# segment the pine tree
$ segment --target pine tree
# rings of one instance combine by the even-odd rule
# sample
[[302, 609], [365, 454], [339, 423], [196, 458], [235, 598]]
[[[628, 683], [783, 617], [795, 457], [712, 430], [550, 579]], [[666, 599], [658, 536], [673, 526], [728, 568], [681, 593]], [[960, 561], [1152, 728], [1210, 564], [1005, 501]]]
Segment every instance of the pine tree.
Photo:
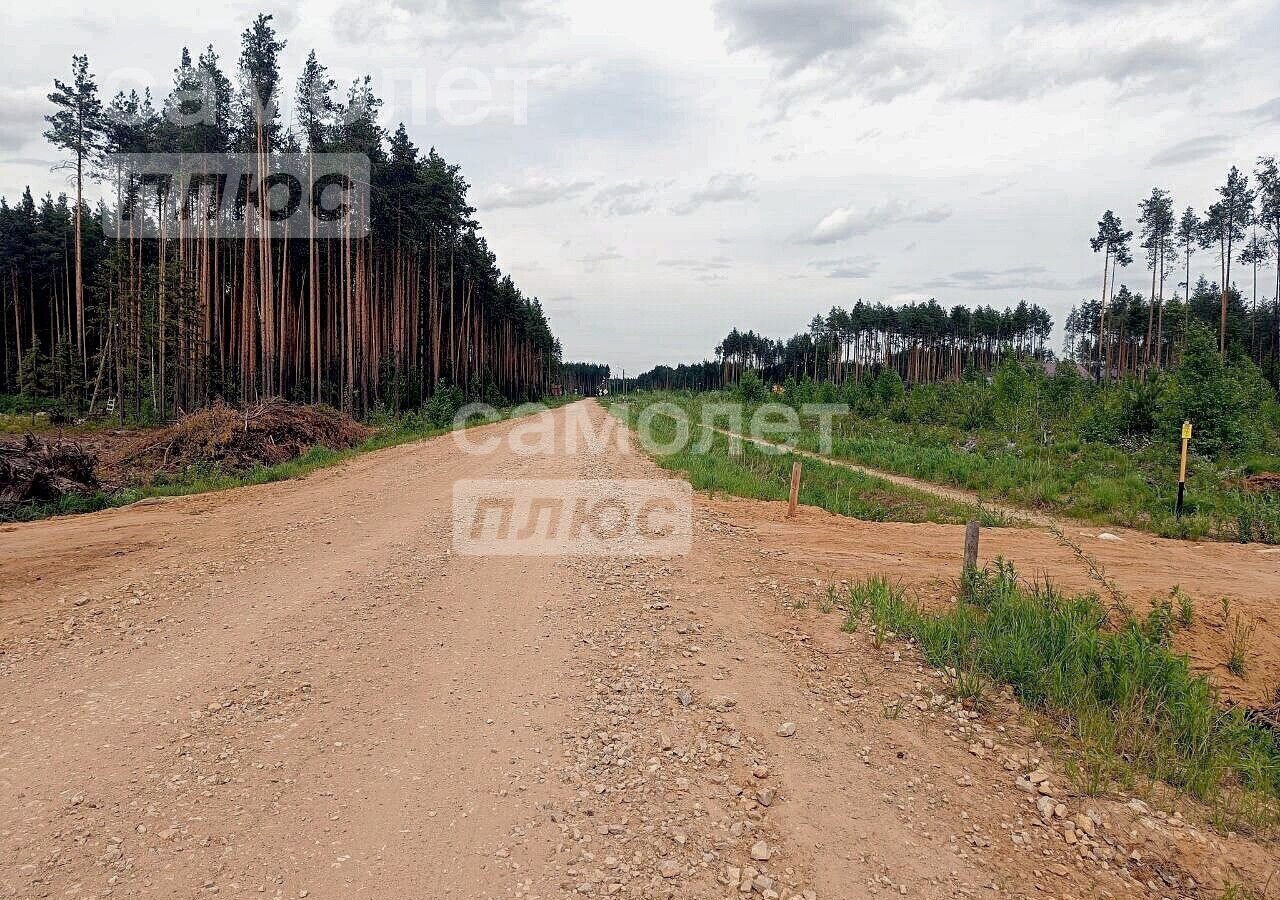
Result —
[[49, 392], [48, 371], [48, 361], [43, 353], [39, 337], [35, 336], [19, 362], [19, 393], [33, 412], [39, 407], [40, 401], [47, 397]]
[[[367, 76], [356, 80], [341, 106], [332, 101], [333, 82], [312, 54], [298, 78], [297, 129], [285, 129], [277, 111], [281, 90], [279, 56], [284, 44], [265, 15], [245, 29], [234, 89], [211, 46], [196, 59], [183, 49], [158, 113], [148, 90], [117, 94], [103, 111], [99, 145], [114, 154], [106, 207], [132, 212], [103, 235], [104, 210], [77, 212], [65, 197], [24, 198], [12, 207], [0, 200], [0, 306], [4, 388], [18, 389], [18, 362], [35, 346], [56, 348], [58, 393], [79, 396], [92, 359], [92, 397], [115, 395], [118, 409], [142, 416], [149, 406], [160, 417], [219, 399], [250, 401], [267, 396], [336, 401], [362, 413], [381, 397], [395, 407], [415, 404], [444, 381], [473, 394], [529, 399], [551, 388], [561, 353], [538, 299], [524, 295], [502, 271], [479, 231], [461, 170], [433, 149], [421, 154], [403, 126], [388, 136], [379, 122], [380, 103]], [[201, 202], [201, 215], [179, 217], [153, 234], [160, 208], [153, 186], [141, 187], [125, 168], [122, 154], [172, 151], [185, 154], [253, 153], [258, 174], [270, 174], [281, 153], [358, 152], [370, 158], [369, 216], [332, 241], [267, 229], [265, 206], [233, 187], [220, 207]], [[79, 328], [70, 262], [79, 243], [86, 325]], [[65, 371], [67, 358], [78, 360], [79, 375]], [[220, 240], [229, 228], [237, 240]]]
[[[1122, 220], [1111, 210], [1106, 210], [1099, 221], [1097, 235], [1089, 240], [1094, 253], [1101, 251], [1104, 253], [1104, 272], [1100, 308], [1097, 354], [1097, 379], [1101, 382], [1108, 368], [1106, 329], [1107, 310], [1115, 292], [1115, 273], [1118, 268], [1125, 267], [1133, 261], [1128, 246], [1134, 232], [1124, 230]], [[1111, 262], [1110, 285], [1110, 297], [1108, 293], [1108, 262]]]
[[57, 107], [56, 111], [44, 117], [50, 126], [43, 134], [54, 146], [70, 154], [71, 158], [60, 167], [73, 169], [75, 190], [75, 296], [76, 338], [81, 357], [86, 359], [83, 250], [81, 221], [83, 205], [83, 188], [85, 176], [92, 173], [100, 153], [104, 125], [96, 81], [90, 72], [87, 55], [74, 55], [72, 59], [72, 78], [69, 84], [55, 78], [53, 91], [47, 98]]
[[1280, 345], [1280, 170], [1274, 157], [1268, 156], [1259, 158], [1255, 172], [1259, 199], [1258, 221], [1270, 241], [1276, 262], [1275, 279], [1272, 296], [1272, 319], [1269, 331], [1270, 371], [1273, 385], [1280, 384], [1280, 369], [1277, 365], [1277, 350]]
[[1156, 329], [1156, 311], [1163, 298], [1157, 299], [1157, 288], [1162, 294], [1164, 278], [1164, 267], [1175, 226], [1172, 198], [1168, 192], [1158, 188], [1153, 188], [1150, 196], [1139, 203], [1140, 213], [1139, 220], [1143, 247], [1147, 252], [1147, 263], [1152, 272], [1150, 299], [1143, 362], [1144, 371], [1151, 365], [1158, 352], [1161, 342], [1161, 336]]
[[1232, 166], [1223, 185], [1216, 189], [1221, 199], [1210, 206], [1205, 218], [1206, 229], [1218, 241], [1221, 266], [1221, 311], [1219, 333], [1219, 351], [1225, 354], [1227, 339], [1228, 290], [1231, 284], [1231, 268], [1235, 243], [1244, 239], [1246, 227], [1252, 222], [1254, 193], [1249, 189], [1248, 177], [1241, 174], [1236, 166]]

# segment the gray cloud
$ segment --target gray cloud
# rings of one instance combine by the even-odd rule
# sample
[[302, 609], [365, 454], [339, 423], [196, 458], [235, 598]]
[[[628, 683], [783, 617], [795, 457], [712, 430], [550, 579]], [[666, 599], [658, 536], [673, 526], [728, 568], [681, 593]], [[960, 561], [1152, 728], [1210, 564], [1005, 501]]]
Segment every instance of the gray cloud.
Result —
[[625, 257], [612, 246], [605, 250], [577, 257], [576, 261], [582, 264], [584, 269], [589, 272], [594, 272], [603, 264], [615, 261]]
[[658, 265], [687, 273], [694, 280], [702, 283], [710, 284], [726, 280], [726, 271], [733, 267], [733, 261], [721, 254], [707, 259], [683, 258], [671, 258], [659, 260]]
[[657, 265], [688, 271], [705, 273], [732, 268], [733, 262], [726, 256], [716, 256], [709, 259], [673, 258], [659, 260]]
[[640, 214], [652, 210], [655, 204], [652, 194], [654, 189], [652, 185], [643, 181], [621, 183], [602, 189], [595, 194], [594, 202], [609, 216], [627, 216]]
[[1048, 277], [1046, 268], [1038, 265], [1029, 265], [997, 270], [987, 269], [975, 269], [958, 271], [923, 282], [918, 287], [928, 290], [1008, 290], [1027, 289], [1050, 290], [1074, 290], [1078, 285]]
[[1223, 153], [1229, 148], [1231, 140], [1228, 136], [1219, 134], [1202, 136], [1186, 140], [1166, 148], [1155, 154], [1148, 163], [1152, 166], [1167, 166], [1196, 161]]
[[943, 221], [951, 215], [950, 210], [944, 207], [914, 209], [895, 199], [866, 210], [859, 210], [851, 206], [838, 208], [829, 213], [818, 222], [803, 242], [818, 245], [835, 243], [857, 235], [866, 235], [892, 225], [903, 223], [915, 223], [930, 224]]
[[864, 256], [854, 256], [835, 259], [816, 260], [809, 262], [807, 267], [824, 271], [827, 278], [842, 279], [862, 279], [871, 277], [878, 268], [878, 260], [872, 257]]
[[0, 150], [14, 151], [32, 140], [39, 140], [45, 125], [43, 115], [52, 109], [46, 97], [51, 87], [37, 86], [13, 87], [0, 86]]
[[845, 0], [720, 0], [715, 7], [717, 24], [726, 32], [730, 51], [757, 51], [774, 62], [777, 79], [769, 95], [777, 116], [784, 116], [795, 103], [807, 100], [838, 99], [856, 95], [881, 103], [919, 89], [932, 79], [936, 62], [921, 44], [908, 41], [906, 24], [893, 5], [883, 0], [862, 0], [856, 3]]
[[[717, 0], [653, 26], [679, 32], [677, 46], [666, 46], [647, 26], [629, 35], [633, 14], [551, 0], [334, 0], [365, 22], [323, 21], [327, 13], [296, 0], [266, 0], [296, 13], [281, 71], [286, 95], [311, 44], [341, 83], [371, 68], [388, 127], [405, 118], [415, 141], [462, 165], [490, 244], [525, 292], [551, 298], [554, 326], [570, 357], [598, 356], [631, 370], [703, 355], [723, 333], [725, 307], [739, 309], [740, 326], [788, 335], [817, 311], [855, 296], [999, 303], [1022, 296], [1050, 305], [1060, 325], [1070, 301], [1097, 294], [1101, 264], [1085, 243], [1101, 209], [1112, 205], [1130, 224], [1155, 172], [1175, 175], [1168, 187], [1199, 206], [1214, 186], [1195, 170], [1229, 156], [1246, 166], [1280, 120], [1280, 87], [1266, 79], [1266, 59], [1280, 19], [1259, 0], [1123, 0], [1119, 13], [1108, 0], [995, 0], [958, 7], [915, 0]], [[213, 40], [232, 71], [250, 0], [230, 0], [238, 13], [213, 16], [203, 37], [151, 17], [129, 43], [101, 10], [90, 22], [64, 10], [33, 7], [10, 23], [16, 54], [0, 98], [0, 170], [11, 202], [28, 181], [36, 191], [66, 189], [65, 176], [37, 158], [61, 156], [39, 138], [51, 77], [66, 77], [71, 50], [87, 49], [104, 90], [134, 68], [149, 70], [158, 95], [164, 95], [180, 42]], [[447, 121], [435, 107], [433, 86], [443, 72], [471, 65], [494, 80], [498, 111], [474, 124]], [[508, 115], [501, 66], [528, 76], [528, 114], [521, 122]], [[993, 98], [990, 106], [951, 102], [956, 86]], [[708, 182], [712, 172], [754, 172], [757, 180]], [[1127, 93], [1165, 91], [1152, 101], [1115, 103]], [[1108, 183], [1097, 184], [1098, 148], [1106, 148]], [[1054, 176], [1038, 193], [1029, 184], [1049, 166]], [[674, 316], [682, 323], [678, 336], [658, 334]], [[1176, 164], [1217, 146], [1223, 156]], [[704, 168], [673, 168], [673, 161], [702, 159]], [[1193, 265], [1212, 271], [1217, 262], [1206, 252]], [[794, 115], [760, 127], [780, 107]], [[983, 241], [1001, 251], [974, 256]], [[893, 170], [910, 176], [886, 183]]]
[[948, 95], [955, 98], [988, 101], [1025, 101], [1055, 90], [1099, 79], [1134, 95], [1173, 93], [1200, 84], [1214, 59], [1202, 41], [1182, 41], [1163, 38], [1152, 38], [1118, 47], [1069, 48], [1069, 52], [1031, 42], [1018, 56], [1002, 58], [999, 63], [978, 69]]
[[755, 196], [755, 176], [748, 174], [721, 173], [712, 176], [704, 187], [694, 191], [686, 200], [673, 207], [672, 211], [679, 215], [687, 215], [708, 204], [712, 204], [749, 199]]
[[534, 177], [519, 185], [497, 185], [481, 202], [483, 206], [490, 209], [509, 208], [529, 208], [557, 202], [575, 197], [590, 187], [592, 182], [583, 180], [577, 181], [562, 181], [557, 179]]
[[623, 58], [595, 61], [584, 67], [558, 67], [529, 88], [529, 125], [550, 140], [563, 141], [566, 135], [590, 135], [594, 138], [653, 144], [680, 132], [689, 122], [691, 114], [683, 86], [671, 71], [640, 60]]
[[528, 36], [537, 27], [559, 20], [541, 0], [345, 0], [335, 11], [332, 23], [334, 34], [348, 42], [407, 38], [434, 45], [445, 51], [463, 45], [481, 45]]
[[1078, 21], [1103, 13], [1137, 9], [1154, 5], [1152, 0], [1051, 0], [1046, 5], [1033, 11], [1027, 18], [1033, 21], [1039, 19], [1057, 19], [1069, 21]]
[[1016, 179], [1009, 178], [1004, 180], [997, 184], [980, 192], [979, 195], [984, 197], [997, 195], [1007, 190], [1016, 184]]
[[1260, 117], [1269, 123], [1275, 123], [1280, 122], [1280, 95], [1250, 110], [1248, 110], [1246, 114], [1252, 117]]
[[721, 0], [715, 6], [716, 22], [728, 32], [728, 45], [731, 50], [758, 49], [776, 61], [782, 75], [789, 76], [825, 59], [865, 47], [898, 23], [899, 18], [890, 6], [873, 0], [852, 3], [847, 0]]

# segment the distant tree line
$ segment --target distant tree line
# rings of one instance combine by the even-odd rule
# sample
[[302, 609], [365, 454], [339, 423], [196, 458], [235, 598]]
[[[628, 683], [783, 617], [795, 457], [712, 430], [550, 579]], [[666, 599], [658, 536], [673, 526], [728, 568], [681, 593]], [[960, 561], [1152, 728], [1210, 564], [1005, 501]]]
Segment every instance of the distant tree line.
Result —
[[[1073, 308], [1065, 324], [1065, 353], [1090, 368], [1098, 379], [1137, 375], [1171, 367], [1184, 346], [1190, 324], [1200, 322], [1214, 330], [1220, 352], [1252, 359], [1274, 385], [1280, 383], [1280, 235], [1280, 168], [1273, 156], [1259, 157], [1252, 178], [1233, 166], [1215, 192], [1217, 198], [1202, 214], [1189, 206], [1178, 216], [1170, 192], [1156, 187], [1139, 204], [1136, 236], [1112, 210], [1105, 211], [1090, 242], [1093, 251], [1102, 255], [1103, 271], [1099, 295]], [[1146, 294], [1118, 281], [1119, 271], [1132, 264], [1137, 251], [1151, 274]], [[1207, 250], [1218, 262], [1217, 278], [1192, 277], [1193, 258]], [[1242, 272], [1248, 280], [1248, 299], [1236, 284]], [[1271, 281], [1270, 299], [1263, 293]]]
[[560, 384], [566, 393], [584, 396], [596, 396], [606, 387], [610, 376], [610, 365], [580, 362], [568, 362], [561, 365], [559, 372]]
[[[168, 92], [157, 108], [150, 92], [121, 94], [103, 102], [86, 56], [74, 56], [70, 82], [54, 81], [46, 137], [63, 155], [75, 195], [0, 201], [0, 393], [19, 394], [33, 402], [59, 402], [79, 414], [114, 397], [118, 411], [159, 419], [215, 401], [250, 402], [266, 397], [328, 402], [360, 414], [379, 404], [396, 410], [417, 405], [442, 385], [453, 385], [472, 396], [535, 397], [550, 387], [561, 353], [538, 299], [526, 296], [497, 266], [467, 200], [469, 186], [456, 165], [416, 147], [402, 124], [390, 134], [381, 126], [369, 76], [355, 80], [343, 97], [312, 51], [296, 81], [293, 122], [282, 121], [279, 56], [284, 46], [267, 15], [259, 15], [243, 33], [234, 84], [212, 46], [195, 58], [184, 48]], [[175, 237], [109, 226], [122, 204], [148, 202], [119, 168], [104, 165], [108, 153], [252, 154], [263, 177], [269, 179], [280, 153], [364, 153], [371, 163], [369, 234], [321, 241], [308, 233], [276, 238], [239, 197], [213, 222], [198, 217]], [[86, 185], [101, 182], [108, 199], [92, 207], [85, 199]], [[220, 229], [243, 220], [241, 239], [217, 239]]]
[[628, 382], [628, 386], [644, 389], [710, 390], [736, 383], [747, 371], [756, 372], [766, 381], [779, 384], [789, 378], [841, 384], [869, 373], [894, 372], [908, 385], [960, 379], [966, 371], [991, 372], [1003, 359], [1013, 356], [1045, 360], [1053, 323], [1046, 309], [1024, 302], [1005, 309], [957, 306], [948, 310], [933, 300], [896, 307], [860, 300], [848, 309], [837, 307], [812, 319], [809, 330], [782, 341], [735, 328], [715, 347], [716, 360], [676, 366], [658, 366]]

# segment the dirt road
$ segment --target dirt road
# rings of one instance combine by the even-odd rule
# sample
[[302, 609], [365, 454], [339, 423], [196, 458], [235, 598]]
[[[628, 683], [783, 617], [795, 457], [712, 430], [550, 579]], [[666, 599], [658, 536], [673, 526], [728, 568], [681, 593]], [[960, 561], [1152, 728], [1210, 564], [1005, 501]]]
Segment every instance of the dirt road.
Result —
[[[827, 578], [849, 576], [849, 559], [807, 551], [797, 535], [830, 536], [825, 518], [808, 509], [796, 524], [782, 523], [766, 505], [696, 499], [693, 552], [671, 557], [464, 557], [451, 549], [451, 485], [462, 478], [666, 477], [645, 458], [615, 449], [522, 455], [503, 441], [492, 454], [463, 454], [450, 437], [380, 451], [298, 480], [0, 529], [0, 897], [730, 897], [1206, 897], [1230, 879], [1262, 883], [1275, 864], [1274, 847], [1208, 831], [1188, 807], [1185, 821], [1124, 797], [1080, 797], [1008, 698], [980, 717], [948, 700], [941, 680], [907, 646], [844, 633], [819, 604]], [[1064, 816], [1044, 818], [1015, 778], [1039, 769]], [[600, 407], [582, 402], [548, 414], [558, 431], [605, 424]], [[486, 432], [504, 438], [521, 424], [500, 423]]]

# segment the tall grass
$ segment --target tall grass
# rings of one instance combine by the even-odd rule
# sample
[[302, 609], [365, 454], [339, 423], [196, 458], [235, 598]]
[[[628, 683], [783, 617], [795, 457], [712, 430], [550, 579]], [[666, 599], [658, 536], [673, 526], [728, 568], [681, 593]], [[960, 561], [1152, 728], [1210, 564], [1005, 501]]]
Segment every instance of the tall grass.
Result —
[[[1256, 455], [1244, 461], [1238, 472], [1221, 470], [1214, 462], [1192, 456], [1184, 516], [1175, 518], [1178, 458], [1175, 446], [1157, 443], [1131, 446], [1088, 440], [1077, 434], [1030, 433], [985, 426], [962, 428], [926, 418], [904, 422], [882, 415], [865, 417], [853, 414], [835, 417], [830, 457], [975, 492], [985, 499], [1003, 501], [1091, 522], [1142, 529], [1162, 536], [1280, 543], [1280, 496], [1239, 491], [1235, 475], [1273, 464], [1277, 458]], [[656, 394], [651, 397], [676, 402], [698, 422], [703, 404], [725, 400], [723, 394], [684, 395]], [[817, 418], [802, 418], [802, 429], [794, 444], [799, 450], [818, 451]], [[747, 404], [744, 417], [748, 422], [757, 405]]]
[[967, 577], [960, 601], [945, 613], [929, 613], [883, 577], [855, 583], [849, 591], [849, 627], [865, 615], [879, 629], [913, 636], [933, 665], [1011, 686], [1023, 703], [1049, 713], [1066, 727], [1078, 743], [1082, 783], [1093, 790], [1114, 782], [1129, 783], [1138, 775], [1177, 787], [1212, 805], [1226, 822], [1270, 829], [1280, 824], [1280, 743], [1274, 733], [1245, 721], [1242, 711], [1223, 708], [1207, 677], [1191, 673], [1187, 658], [1170, 650], [1169, 633], [1178, 620], [1163, 604], [1144, 620], [1128, 616], [1119, 621], [1094, 595], [1065, 596], [1048, 585], [1024, 586], [1008, 563], [998, 561], [995, 569], [973, 572]]
[[[835, 513], [870, 521], [929, 522], [960, 525], [974, 518], [991, 528], [1009, 524], [1001, 514], [974, 505], [947, 500], [847, 468], [729, 438], [717, 432], [699, 428], [694, 419], [692, 440], [674, 451], [654, 456], [661, 467], [683, 474], [695, 489], [763, 500], [784, 500], [788, 497], [792, 462], [799, 461], [803, 468], [799, 502]], [[674, 443], [678, 423], [666, 414], [653, 415], [650, 434], [657, 443]], [[614, 413], [629, 412], [635, 420], [635, 408], [613, 408]]]

